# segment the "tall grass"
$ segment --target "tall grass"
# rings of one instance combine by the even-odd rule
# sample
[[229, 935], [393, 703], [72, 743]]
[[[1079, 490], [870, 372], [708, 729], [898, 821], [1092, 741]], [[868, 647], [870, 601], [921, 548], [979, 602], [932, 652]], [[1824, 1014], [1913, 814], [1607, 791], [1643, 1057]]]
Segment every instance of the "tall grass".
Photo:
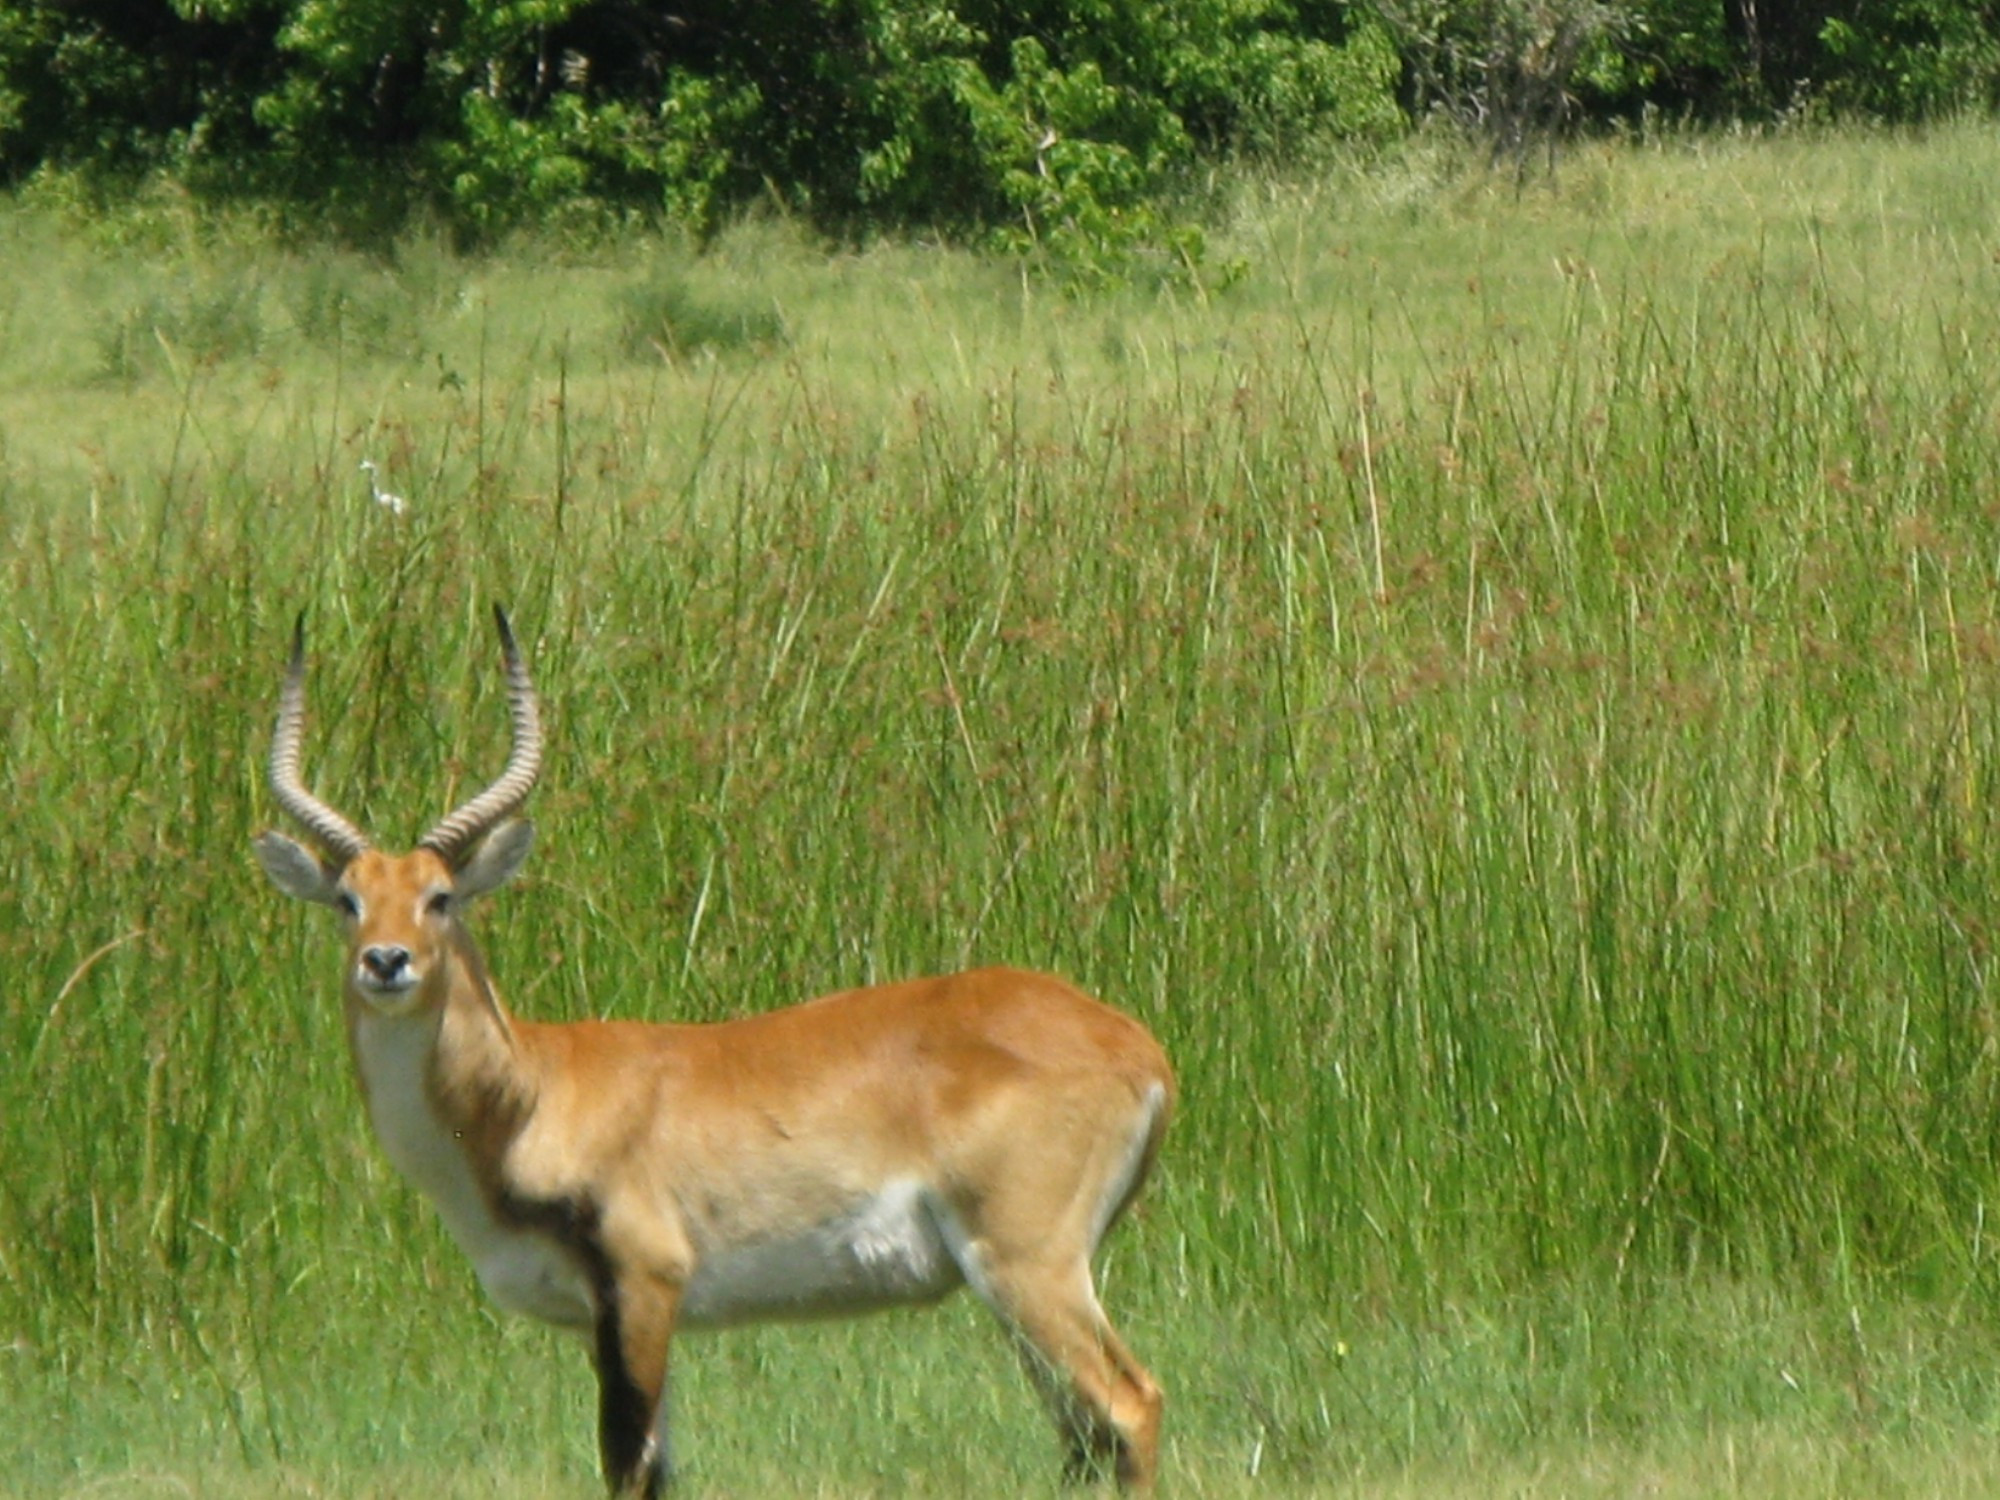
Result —
[[[1209, 302], [1070, 302], [943, 251], [828, 257], [754, 224], [696, 263], [661, 245], [458, 266], [421, 247], [387, 268], [189, 231], [155, 253], [99, 248], [24, 212], [0, 224], [14, 290], [0, 294], [0, 775], [11, 794], [0, 882], [0, 1381], [18, 1454], [0, 1473], [24, 1494], [120, 1476], [266, 1493], [588, 1493], [588, 1384], [580, 1352], [482, 1311], [461, 1261], [367, 1142], [334, 1012], [333, 936], [258, 884], [244, 842], [270, 816], [260, 770], [288, 620], [305, 606], [314, 646], [309, 778], [386, 842], [402, 842], [499, 762], [506, 727], [485, 602], [505, 598], [527, 638], [552, 728], [532, 876], [478, 918], [497, 975], [525, 1014], [723, 1017], [852, 983], [994, 959], [1058, 968], [1148, 1021], [1176, 1059], [1187, 1099], [1147, 1209], [1113, 1247], [1107, 1296], [1170, 1388], [1174, 1467], [1190, 1487], [1461, 1484], [1601, 1451], [1706, 1481], [1719, 1443], [1838, 1491], [1870, 1462], [1975, 1494], [1994, 1472], [1995, 927], [2000, 421], [1994, 145], [1971, 131], [1920, 141], [1720, 142], [1592, 156], [1522, 199], [1406, 172], [1244, 195], [1244, 283]], [[697, 1488], [963, 1491], [997, 1462], [1018, 1488], [1049, 1467], [1026, 1391], [971, 1308], [847, 1329], [775, 1330], [687, 1345], [679, 1393]], [[755, 336], [661, 346], [632, 327], [688, 307]], [[370, 501], [362, 458], [410, 502], [400, 518]]]

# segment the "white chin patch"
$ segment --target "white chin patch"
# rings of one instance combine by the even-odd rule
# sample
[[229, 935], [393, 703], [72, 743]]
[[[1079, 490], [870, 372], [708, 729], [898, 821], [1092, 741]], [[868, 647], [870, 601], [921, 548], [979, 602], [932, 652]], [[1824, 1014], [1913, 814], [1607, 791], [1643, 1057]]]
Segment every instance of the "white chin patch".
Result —
[[354, 977], [355, 988], [364, 999], [389, 1008], [396, 1008], [418, 989], [420, 977], [405, 974], [388, 981], [381, 980], [364, 970], [358, 970]]

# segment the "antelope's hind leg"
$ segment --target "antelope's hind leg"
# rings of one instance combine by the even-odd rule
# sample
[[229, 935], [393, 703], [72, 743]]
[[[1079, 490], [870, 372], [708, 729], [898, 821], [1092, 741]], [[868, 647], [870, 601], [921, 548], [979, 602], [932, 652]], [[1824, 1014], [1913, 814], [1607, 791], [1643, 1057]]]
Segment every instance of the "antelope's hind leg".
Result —
[[1059, 1425], [1066, 1448], [1066, 1475], [1078, 1479], [1109, 1473], [1124, 1487], [1150, 1491], [1156, 1478], [1163, 1397], [1160, 1387], [1111, 1326], [1096, 1296], [1090, 1263], [1101, 1239], [1139, 1190], [1158, 1146], [1168, 1102], [1164, 1086], [1154, 1082], [1129, 1103], [1110, 1102], [1093, 1127], [1076, 1132], [1072, 1150], [1051, 1150], [1032, 1159], [980, 1199], [958, 1205], [947, 1235], [968, 1282], [1008, 1328]]
[[985, 1295], [1011, 1332], [1031, 1377], [1055, 1416], [1065, 1447], [1065, 1477], [1075, 1482], [1113, 1476], [1123, 1488], [1150, 1490], [1155, 1482], [1163, 1396], [1159, 1386], [1110, 1325], [1097, 1300], [1086, 1263], [1064, 1266], [1003, 1269], [989, 1274]]

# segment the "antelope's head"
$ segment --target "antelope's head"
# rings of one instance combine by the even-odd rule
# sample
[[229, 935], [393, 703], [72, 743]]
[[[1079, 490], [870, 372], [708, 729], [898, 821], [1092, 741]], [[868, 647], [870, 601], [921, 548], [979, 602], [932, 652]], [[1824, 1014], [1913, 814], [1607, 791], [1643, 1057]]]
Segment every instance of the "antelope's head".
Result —
[[352, 823], [305, 788], [298, 774], [304, 715], [304, 620], [299, 616], [269, 760], [269, 783], [281, 807], [304, 827], [315, 848], [270, 831], [253, 840], [256, 854], [270, 880], [285, 894], [336, 908], [346, 922], [348, 942], [346, 989], [359, 1003], [384, 1016], [407, 1015], [442, 1001], [460, 908], [515, 876], [532, 844], [532, 824], [513, 818], [533, 787], [539, 769], [542, 740], [536, 696], [504, 611], [494, 608], [505, 660], [513, 735], [510, 757], [498, 781], [438, 822], [408, 854], [394, 855], [375, 849]]

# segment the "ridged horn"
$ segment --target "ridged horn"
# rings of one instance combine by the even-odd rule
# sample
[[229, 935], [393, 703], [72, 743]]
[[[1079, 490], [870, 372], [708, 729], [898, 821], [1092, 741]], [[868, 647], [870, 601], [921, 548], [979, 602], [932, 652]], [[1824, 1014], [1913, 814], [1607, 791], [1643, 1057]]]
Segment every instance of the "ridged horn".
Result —
[[299, 765], [304, 718], [304, 611], [296, 620], [290, 660], [281, 696], [268, 765], [269, 786], [281, 807], [304, 827], [324, 851], [344, 865], [369, 847], [368, 839], [349, 821], [306, 789], [300, 778]]
[[504, 654], [512, 732], [512, 749], [505, 769], [492, 785], [443, 819], [419, 841], [419, 847], [430, 849], [456, 868], [473, 842], [516, 812], [529, 796], [540, 770], [542, 735], [536, 694], [503, 608], [497, 602], [492, 609]]

